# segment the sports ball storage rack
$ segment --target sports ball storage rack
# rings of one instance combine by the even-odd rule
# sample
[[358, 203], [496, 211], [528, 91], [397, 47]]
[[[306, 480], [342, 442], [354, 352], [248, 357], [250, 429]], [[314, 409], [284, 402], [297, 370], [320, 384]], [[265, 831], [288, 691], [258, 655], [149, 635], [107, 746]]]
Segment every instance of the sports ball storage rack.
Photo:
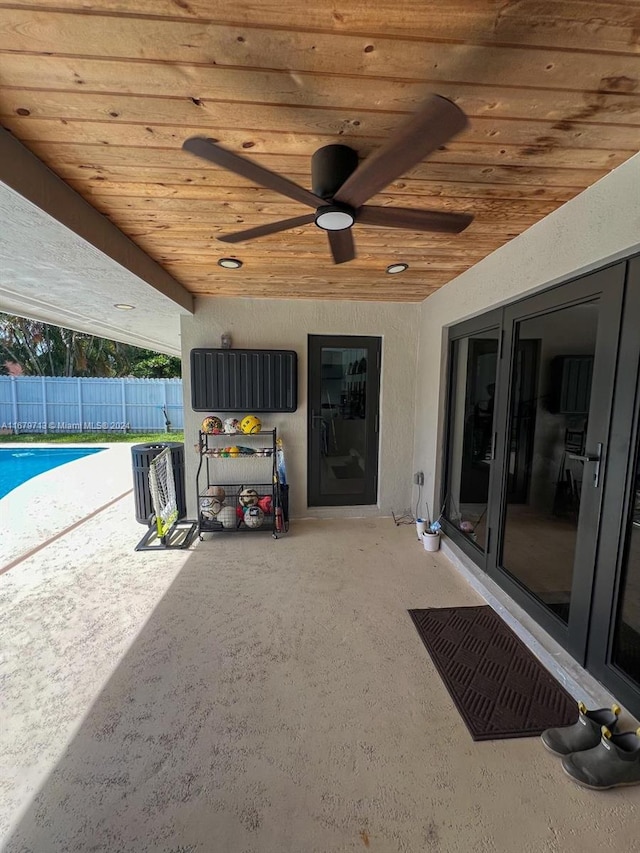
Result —
[[[279, 498], [276, 452], [277, 446], [276, 428], [253, 434], [235, 433], [207, 433], [199, 430], [198, 452], [200, 457], [196, 478], [198, 520], [197, 525], [198, 536], [202, 541], [204, 533], [250, 533], [271, 532], [274, 540], [284, 534], [285, 530]], [[261, 500], [268, 495], [271, 499], [271, 513], [265, 513], [262, 524], [258, 527], [248, 527], [238, 512], [240, 493], [247, 488], [255, 490]], [[216, 518], [211, 519], [203, 516], [201, 501], [209, 496], [208, 489], [221, 486], [225, 492], [224, 505], [233, 507], [236, 517], [234, 526], [225, 526]], [[265, 479], [269, 471], [269, 482], [257, 482], [253, 479], [240, 482], [227, 476], [242, 460], [244, 473], [247, 469], [247, 464], [255, 465], [259, 472], [256, 479]], [[256, 451], [253, 455], [240, 454], [236, 456], [222, 455], [225, 447], [232, 441], [238, 441]]]

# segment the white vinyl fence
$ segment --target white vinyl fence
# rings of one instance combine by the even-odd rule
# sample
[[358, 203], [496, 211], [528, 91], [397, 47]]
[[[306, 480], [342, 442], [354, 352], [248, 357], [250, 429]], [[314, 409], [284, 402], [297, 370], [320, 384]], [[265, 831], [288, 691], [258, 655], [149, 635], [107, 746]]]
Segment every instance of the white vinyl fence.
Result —
[[19, 433], [92, 432], [162, 432], [166, 430], [165, 411], [173, 430], [183, 429], [182, 379], [168, 379], [29, 377], [0, 376], [0, 430]]

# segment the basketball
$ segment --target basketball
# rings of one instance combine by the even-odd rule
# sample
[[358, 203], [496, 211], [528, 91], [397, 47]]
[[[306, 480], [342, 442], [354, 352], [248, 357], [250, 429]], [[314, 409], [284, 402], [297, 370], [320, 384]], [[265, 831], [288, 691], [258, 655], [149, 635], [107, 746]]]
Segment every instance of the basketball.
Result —
[[244, 522], [247, 527], [255, 529], [261, 527], [264, 521], [264, 512], [257, 506], [251, 506], [244, 512]]
[[223, 427], [221, 419], [216, 416], [205, 417], [202, 423], [201, 430], [203, 433], [212, 434], [217, 434], [221, 432]]
[[245, 434], [258, 434], [261, 430], [261, 421], [256, 415], [246, 415], [240, 423], [240, 429]]
[[224, 528], [235, 528], [237, 523], [236, 514], [234, 507], [228, 506], [223, 506], [217, 516], [217, 520], [222, 523]]
[[253, 489], [244, 489], [239, 496], [239, 502], [242, 506], [247, 507], [257, 505], [259, 498], [258, 493]]
[[233, 434], [239, 432], [239, 421], [234, 418], [227, 418], [224, 422], [224, 432], [228, 434]]

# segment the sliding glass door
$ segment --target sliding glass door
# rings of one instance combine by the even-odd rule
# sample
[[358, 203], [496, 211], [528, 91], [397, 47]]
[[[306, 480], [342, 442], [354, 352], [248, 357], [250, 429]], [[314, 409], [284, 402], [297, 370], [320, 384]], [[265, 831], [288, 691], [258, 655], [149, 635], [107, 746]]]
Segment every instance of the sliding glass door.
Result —
[[446, 460], [442, 493], [445, 532], [580, 662], [610, 686], [627, 706], [640, 712], [640, 366], [640, 258], [615, 265], [462, 324], [450, 330]]
[[610, 417], [612, 406], [624, 281], [624, 265], [588, 276], [505, 309], [503, 321], [505, 340], [500, 378], [505, 389], [495, 458], [502, 473], [494, 491], [496, 532], [489, 572], [580, 660], [584, 660], [599, 527]]
[[628, 262], [625, 299], [615, 386], [612, 390], [614, 401], [609, 440], [609, 452], [605, 474], [605, 498], [602, 511], [597, 566], [592, 599], [592, 613], [587, 649], [587, 666], [636, 716], [640, 716], [640, 333], [640, 257]]
[[444, 516], [464, 538], [464, 547], [478, 557], [486, 552], [489, 491], [494, 453], [494, 423], [495, 397], [500, 340], [500, 327], [501, 311], [483, 317], [480, 323], [476, 322], [457, 328], [458, 336], [450, 341], [450, 437], [447, 468], [449, 485], [444, 496]]

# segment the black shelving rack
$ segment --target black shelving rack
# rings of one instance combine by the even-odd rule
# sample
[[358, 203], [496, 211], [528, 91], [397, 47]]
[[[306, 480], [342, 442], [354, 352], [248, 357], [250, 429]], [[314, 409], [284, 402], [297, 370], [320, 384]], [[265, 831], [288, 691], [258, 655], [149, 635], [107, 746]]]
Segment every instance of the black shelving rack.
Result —
[[[277, 448], [277, 436], [274, 430], [262, 430], [257, 434], [229, 433], [207, 433], [199, 431], [198, 451], [200, 457], [196, 478], [198, 515], [197, 530], [201, 541], [204, 533], [250, 533], [271, 532], [275, 540], [285, 532], [282, 511], [279, 501], [276, 452]], [[245, 521], [244, 509], [240, 500], [241, 492], [252, 489], [257, 495], [258, 507], [270, 506], [270, 512], [264, 512], [260, 526], [249, 526]], [[242, 462], [243, 473], [249, 465], [255, 467], [256, 477], [242, 481], [232, 476], [234, 467]], [[229, 454], [229, 446], [240, 449], [237, 454]], [[233, 508], [234, 519], [226, 508]], [[224, 490], [224, 498], [220, 498], [219, 489]], [[207, 505], [213, 497], [215, 506]], [[218, 495], [211, 494], [217, 487]]]

